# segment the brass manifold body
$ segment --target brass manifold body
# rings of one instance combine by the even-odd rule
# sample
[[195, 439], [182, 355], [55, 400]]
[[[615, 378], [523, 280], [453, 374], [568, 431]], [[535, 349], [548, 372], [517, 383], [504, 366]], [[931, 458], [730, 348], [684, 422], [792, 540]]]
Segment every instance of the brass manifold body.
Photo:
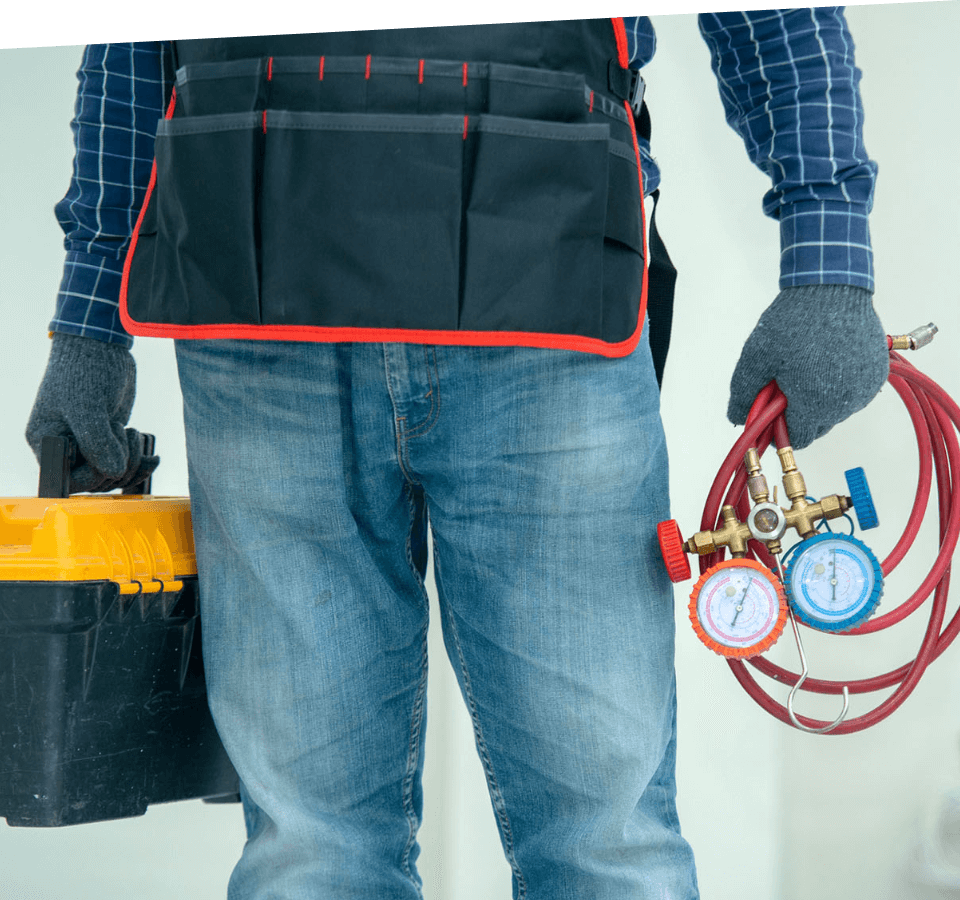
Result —
[[783, 485], [785, 493], [792, 503], [788, 510], [777, 506], [775, 493], [772, 503], [765, 476], [761, 472], [759, 455], [754, 447], [745, 453], [745, 464], [748, 475], [747, 487], [754, 504], [745, 522], [739, 521], [734, 507], [728, 504], [721, 506], [722, 526], [715, 530], [700, 531], [685, 542], [686, 551], [703, 556], [727, 546], [735, 559], [746, 556], [748, 540], [752, 538], [763, 542], [771, 553], [778, 554], [782, 548], [780, 541], [787, 529], [794, 527], [802, 539], [814, 534], [816, 522], [840, 517], [854, 506], [851, 497], [833, 494], [814, 502], [807, 501], [805, 480], [796, 465], [792, 447], [787, 446], [777, 451], [783, 471]]

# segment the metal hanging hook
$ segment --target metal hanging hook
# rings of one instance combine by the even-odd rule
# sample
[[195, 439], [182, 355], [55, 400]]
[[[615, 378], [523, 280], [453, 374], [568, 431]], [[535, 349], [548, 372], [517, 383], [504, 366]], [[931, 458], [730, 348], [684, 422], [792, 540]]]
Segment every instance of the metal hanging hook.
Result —
[[798, 729], [811, 734], [823, 734], [831, 731], [839, 725], [845, 719], [849, 705], [849, 689], [845, 684], [842, 689], [843, 699], [843, 707], [838, 717], [831, 723], [820, 728], [815, 728], [804, 725], [798, 720], [793, 708], [795, 696], [808, 676], [809, 672], [797, 623], [791, 608], [788, 613], [792, 626], [800, 658], [801, 666], [800, 677], [790, 690], [787, 701], [787, 709], [793, 725]]
[[[798, 720], [793, 708], [793, 704], [797, 693], [808, 676], [809, 671], [798, 626], [792, 610], [788, 605], [788, 614], [792, 627], [801, 663], [801, 671], [800, 676], [788, 694], [787, 703], [787, 710], [792, 724], [799, 730], [812, 734], [823, 734], [831, 731], [841, 724], [845, 718], [849, 707], [849, 691], [845, 684], [842, 689], [843, 699], [843, 707], [838, 717], [831, 723], [820, 728], [815, 728], [804, 725]], [[774, 560], [781, 582], [785, 581], [780, 555], [776, 554]]]

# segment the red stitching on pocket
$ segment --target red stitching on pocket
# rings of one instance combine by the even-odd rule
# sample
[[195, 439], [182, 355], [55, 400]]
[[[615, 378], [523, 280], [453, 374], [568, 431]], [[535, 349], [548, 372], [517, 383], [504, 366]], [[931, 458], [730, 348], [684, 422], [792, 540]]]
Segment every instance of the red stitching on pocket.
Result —
[[367, 55], [366, 59], [366, 63], [365, 78], [369, 80], [370, 76], [372, 55]]
[[469, 116], [465, 114], [464, 119], [463, 131], [462, 135], [464, 141], [467, 137], [468, 126], [468, 122]]
[[591, 91], [590, 95], [589, 108], [589, 112], [592, 113], [594, 108], [594, 91]]
[[268, 82], [272, 80], [274, 58], [271, 56], [268, 61], [268, 71], [267, 76]]
[[324, 80], [324, 75], [325, 57], [321, 55], [319, 65], [319, 73], [318, 80]]
[[418, 83], [423, 84], [424, 80], [424, 59], [420, 59], [419, 62]]
[[468, 83], [468, 63], [464, 62], [463, 65], [463, 86], [466, 87]]
[[264, 135], [267, 131], [267, 112], [265, 109], [262, 114], [262, 129]]

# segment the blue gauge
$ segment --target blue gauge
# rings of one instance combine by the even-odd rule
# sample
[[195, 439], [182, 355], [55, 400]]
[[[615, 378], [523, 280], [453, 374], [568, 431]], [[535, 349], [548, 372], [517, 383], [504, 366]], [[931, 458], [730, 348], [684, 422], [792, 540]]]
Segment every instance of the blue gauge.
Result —
[[813, 628], [830, 632], [841, 632], [855, 627], [868, 619], [877, 608], [883, 589], [883, 579], [880, 565], [873, 553], [860, 540], [844, 534], [822, 533], [803, 541], [796, 549], [784, 573], [784, 581], [788, 600], [797, 618]]

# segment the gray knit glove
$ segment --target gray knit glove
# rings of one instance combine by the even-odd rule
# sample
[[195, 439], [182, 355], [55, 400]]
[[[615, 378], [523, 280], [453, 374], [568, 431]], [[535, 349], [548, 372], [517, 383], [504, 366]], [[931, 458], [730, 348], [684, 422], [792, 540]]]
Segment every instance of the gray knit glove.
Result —
[[870, 291], [847, 285], [810, 285], [782, 290], [765, 312], [747, 340], [732, 377], [728, 417], [735, 425], [742, 425], [757, 394], [773, 378], [788, 400], [785, 417], [793, 447], [804, 448], [837, 424], [867, 405], [882, 387], [889, 373], [889, 359], [885, 332], [873, 307]]
[[158, 456], [142, 456], [140, 432], [126, 427], [134, 401], [136, 371], [134, 358], [125, 347], [79, 336], [56, 333], [53, 337], [50, 357], [26, 429], [27, 440], [39, 462], [42, 438], [47, 435], [75, 437], [78, 447], [78, 455], [71, 473], [70, 492], [103, 492], [138, 484], [147, 478], [159, 464]]

